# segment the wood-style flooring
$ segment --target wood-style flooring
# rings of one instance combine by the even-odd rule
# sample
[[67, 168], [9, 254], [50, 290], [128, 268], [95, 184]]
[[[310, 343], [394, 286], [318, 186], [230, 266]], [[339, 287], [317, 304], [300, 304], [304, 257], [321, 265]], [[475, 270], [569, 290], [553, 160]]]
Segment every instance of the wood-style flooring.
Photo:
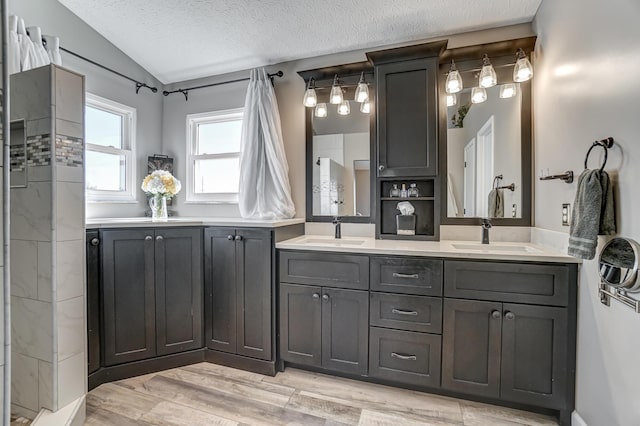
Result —
[[289, 368], [275, 378], [207, 363], [193, 365], [123, 380], [99, 386], [88, 394], [86, 425], [179, 425], [183, 426], [238, 425], [422, 425], [524, 425], [533, 426], [558, 424], [553, 418], [528, 412], [341, 378]]

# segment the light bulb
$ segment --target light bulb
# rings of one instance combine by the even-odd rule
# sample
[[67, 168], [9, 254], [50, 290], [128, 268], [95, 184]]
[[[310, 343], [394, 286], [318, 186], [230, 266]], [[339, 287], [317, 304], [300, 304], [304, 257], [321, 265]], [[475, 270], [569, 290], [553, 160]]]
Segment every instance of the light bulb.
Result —
[[367, 83], [365, 81], [364, 76], [364, 72], [362, 72], [360, 78], [360, 79], [355, 92], [355, 101], [360, 103], [367, 102], [369, 98], [369, 92]]
[[451, 67], [447, 77], [445, 85], [447, 93], [455, 93], [460, 92], [463, 88], [463, 82], [460, 74], [457, 69], [453, 60], [452, 59]]
[[368, 100], [366, 101], [361, 103], [360, 107], [360, 111], [363, 113], [367, 114], [370, 113], [370, 101]]
[[527, 81], [531, 79], [533, 75], [533, 70], [532, 66], [525, 53], [522, 49], [519, 49], [517, 53], [517, 61], [514, 67], [513, 78], [514, 82], [523, 82]]
[[500, 98], [511, 98], [515, 96], [517, 92], [517, 88], [516, 84], [512, 83], [508, 83], [500, 86]]
[[327, 117], [328, 110], [327, 109], [327, 104], [323, 102], [324, 103], [319, 103], [316, 105], [315, 112], [315, 116], [320, 118], [324, 118]]
[[447, 105], [448, 107], [456, 105], [457, 101], [457, 95], [455, 94], [448, 94], [446, 95], [446, 99]]
[[483, 66], [480, 73], [479, 78], [479, 86], [483, 88], [489, 88], [495, 86], [497, 83], [497, 76], [495, 70], [489, 60], [488, 55], [485, 54], [483, 60]]
[[344, 100], [343, 96], [342, 89], [339, 84], [338, 80], [338, 76], [337, 75], [334, 77], [334, 81], [330, 92], [330, 103], [333, 104], [341, 104]]
[[338, 114], [343, 115], [349, 115], [350, 113], [350, 105], [348, 100], [343, 100], [338, 107], [338, 111], [337, 109]]
[[317, 103], [317, 95], [314, 86], [313, 79], [310, 79], [307, 85], [307, 88], [304, 95], [303, 100], [303, 105], [306, 107], [315, 107]]
[[487, 93], [485, 88], [479, 87], [474, 87], [472, 90], [472, 95], [471, 97], [472, 103], [481, 103], [486, 101], [487, 99]]

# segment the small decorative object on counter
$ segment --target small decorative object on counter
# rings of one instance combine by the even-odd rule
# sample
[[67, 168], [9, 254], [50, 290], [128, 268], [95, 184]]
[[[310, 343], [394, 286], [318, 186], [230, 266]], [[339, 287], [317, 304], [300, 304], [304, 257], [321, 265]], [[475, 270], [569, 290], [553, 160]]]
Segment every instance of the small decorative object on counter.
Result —
[[415, 210], [414, 206], [410, 203], [405, 201], [398, 203], [397, 208], [400, 212], [400, 215], [396, 215], [396, 223], [397, 227], [396, 230], [397, 235], [415, 235], [415, 228], [416, 218], [414, 214]]
[[402, 189], [400, 191], [400, 197], [403, 198], [407, 198], [408, 194], [406, 187], [406, 186], [403, 182], [402, 187]]
[[168, 221], [167, 203], [167, 199], [170, 199], [178, 193], [181, 189], [181, 182], [173, 176], [170, 172], [162, 170], [157, 170], [145, 177], [141, 186], [142, 190], [150, 197], [149, 201], [149, 205], [151, 209], [153, 221]]
[[412, 183], [409, 188], [408, 191], [408, 197], [419, 197], [419, 191], [416, 183]]
[[390, 197], [399, 197], [400, 195], [400, 191], [397, 184], [393, 184], [393, 186], [390, 192]]

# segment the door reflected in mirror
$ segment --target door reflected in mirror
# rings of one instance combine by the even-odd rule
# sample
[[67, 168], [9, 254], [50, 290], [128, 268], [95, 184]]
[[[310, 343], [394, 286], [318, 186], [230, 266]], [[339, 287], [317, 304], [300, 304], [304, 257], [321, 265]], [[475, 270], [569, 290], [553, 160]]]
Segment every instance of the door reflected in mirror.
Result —
[[522, 218], [522, 184], [521, 119], [522, 97], [519, 84], [515, 84], [516, 88], [515, 96], [505, 98], [501, 96], [501, 84], [487, 89], [487, 100], [481, 103], [472, 103], [470, 87], [457, 94], [455, 104], [447, 107], [447, 217], [479, 217]]
[[312, 132], [313, 136], [312, 151], [313, 164], [307, 166], [312, 168], [312, 210], [314, 216], [370, 216], [370, 114], [361, 112], [360, 103], [350, 100], [350, 111], [349, 115], [339, 115], [336, 105], [327, 105], [327, 117], [312, 116]]

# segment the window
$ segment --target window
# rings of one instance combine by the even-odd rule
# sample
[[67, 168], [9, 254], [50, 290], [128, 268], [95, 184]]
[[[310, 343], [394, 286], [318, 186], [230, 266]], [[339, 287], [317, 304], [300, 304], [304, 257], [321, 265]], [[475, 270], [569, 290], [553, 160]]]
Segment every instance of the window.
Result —
[[135, 179], [135, 149], [136, 109], [87, 93], [86, 98], [85, 117], [86, 151], [85, 167], [87, 200], [97, 202], [101, 201], [124, 202], [136, 200]]
[[236, 109], [222, 111], [187, 115], [187, 149], [188, 165], [187, 202], [218, 202], [237, 203], [238, 199], [239, 183], [240, 174], [239, 169], [243, 109]]

